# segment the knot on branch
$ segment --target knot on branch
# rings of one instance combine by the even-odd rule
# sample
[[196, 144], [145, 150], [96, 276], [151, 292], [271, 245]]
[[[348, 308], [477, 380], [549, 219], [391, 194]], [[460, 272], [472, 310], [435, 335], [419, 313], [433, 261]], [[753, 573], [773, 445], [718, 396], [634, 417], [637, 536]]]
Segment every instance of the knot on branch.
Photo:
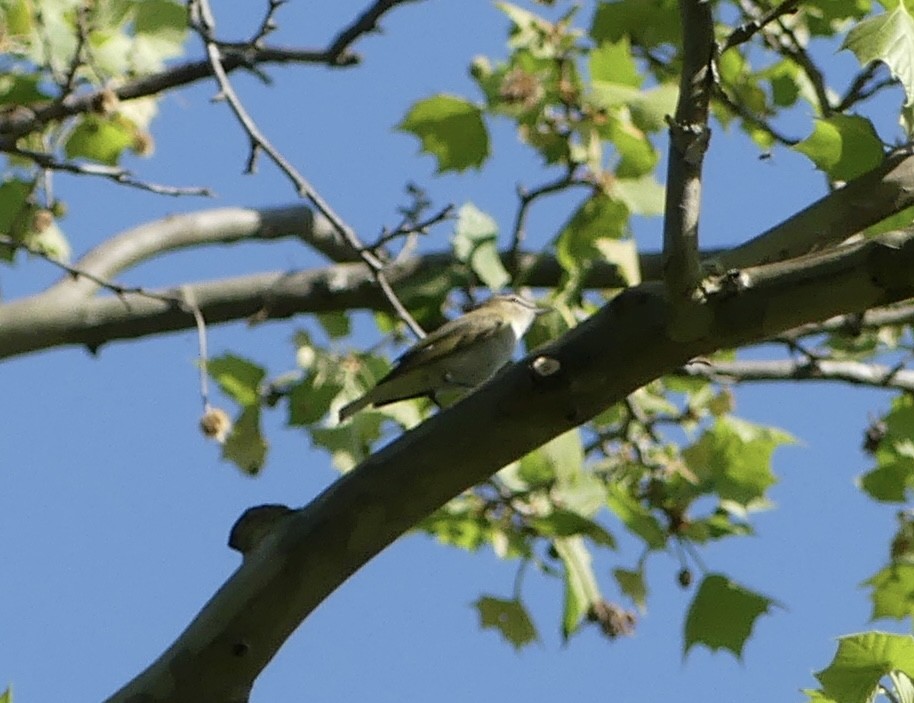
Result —
[[266, 504], [250, 508], [241, 515], [232, 528], [229, 537], [228, 546], [246, 557], [257, 548], [268, 535], [283, 521], [296, 511], [282, 504]]

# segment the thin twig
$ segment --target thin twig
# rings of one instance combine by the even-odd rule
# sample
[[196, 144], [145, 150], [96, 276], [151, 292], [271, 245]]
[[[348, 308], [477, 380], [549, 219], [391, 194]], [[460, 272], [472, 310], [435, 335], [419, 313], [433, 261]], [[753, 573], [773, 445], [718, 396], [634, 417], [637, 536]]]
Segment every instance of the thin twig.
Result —
[[739, 116], [743, 121], [764, 132], [770, 136], [774, 141], [789, 147], [795, 146], [801, 140], [791, 137], [789, 137], [777, 130], [767, 121], [752, 113], [743, 102], [733, 100], [722, 86], [718, 82], [715, 87], [715, 96], [719, 100], [729, 109]]
[[574, 177], [575, 167], [572, 163], [564, 174], [552, 181], [543, 184], [529, 191], [519, 184], [517, 190], [519, 201], [511, 236], [511, 242], [508, 252], [509, 261], [513, 264], [512, 269], [517, 273], [520, 269], [519, 264], [520, 252], [526, 236], [526, 224], [529, 210], [533, 203], [543, 196], [564, 190], [570, 187], [582, 185], [594, 186], [591, 182]]
[[36, 165], [45, 170], [58, 171], [88, 176], [96, 176], [106, 178], [121, 184], [162, 195], [177, 196], [198, 196], [211, 197], [215, 194], [207, 187], [183, 187], [171, 186], [144, 181], [135, 177], [131, 172], [120, 167], [58, 160], [50, 153], [17, 148], [7, 152], [12, 154], [32, 160]]
[[359, 255], [372, 272], [376, 281], [400, 319], [406, 323], [418, 338], [424, 337], [425, 333], [394, 292], [384, 273], [384, 263], [374, 254], [366, 249], [356, 234], [320, 195], [317, 191], [264, 135], [247, 111], [234, 89], [222, 64], [222, 58], [218, 43], [214, 38], [214, 19], [208, 0], [190, 0], [191, 25], [203, 40], [213, 73], [220, 88], [220, 97], [225, 100], [248, 136], [250, 143], [250, 153], [247, 164], [248, 173], [255, 167], [257, 154], [262, 152], [287, 176], [300, 196], [306, 198], [331, 224], [338, 233]]
[[124, 296], [131, 294], [183, 307], [183, 299], [178, 296], [154, 292], [141, 287], [133, 286], [125, 286], [98, 276], [69, 264], [40, 249], [6, 235], [0, 234], [0, 246], [8, 247], [12, 250], [23, 250], [46, 261], [59, 268], [74, 278], [84, 278], [113, 293], [121, 299], [129, 309], [129, 305]]
[[337, 65], [339, 61], [345, 63], [351, 56], [348, 49], [355, 41], [365, 34], [378, 30], [378, 21], [384, 13], [398, 5], [418, 0], [377, 0], [366, 10], [336, 36], [325, 51], [328, 61], [332, 65]]
[[198, 339], [200, 388], [204, 414], [211, 410], [209, 399], [208, 372], [208, 351], [206, 323], [202, 313], [196, 301], [192, 288], [188, 286], [182, 286], [181, 291], [184, 303], [193, 315], [197, 331]]
[[734, 30], [720, 48], [720, 53], [723, 53], [729, 49], [749, 41], [752, 37], [769, 24], [788, 14], [794, 14], [798, 11], [799, 0], [785, 0], [778, 5], [757, 19], [753, 19], [741, 25]]
[[387, 244], [397, 239], [415, 234], [425, 234], [430, 227], [444, 220], [451, 218], [454, 208], [454, 204], [448, 204], [438, 212], [424, 220], [411, 224], [407, 222], [402, 223], [392, 230], [384, 230], [375, 242], [369, 245], [364, 246], [363, 249], [373, 253], [377, 253], [381, 249]]

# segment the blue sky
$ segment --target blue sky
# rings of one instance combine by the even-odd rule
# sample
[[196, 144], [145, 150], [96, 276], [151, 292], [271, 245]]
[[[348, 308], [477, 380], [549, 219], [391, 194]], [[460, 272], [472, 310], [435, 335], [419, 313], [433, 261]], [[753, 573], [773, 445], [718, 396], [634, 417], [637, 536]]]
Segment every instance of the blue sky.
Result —
[[[682, 659], [682, 626], [691, 594], [676, 586], [677, 560], [660, 554], [649, 560], [650, 600], [634, 637], [611, 642], [587, 628], [564, 647], [559, 637], [561, 583], [530, 573], [523, 592], [543, 640], [518, 654], [491, 632], [480, 631], [471, 603], [481, 594], [510, 595], [515, 568], [485, 551], [471, 556], [418, 535], [403, 538], [354, 576], [305, 622], [256, 684], [253, 701], [439, 701], [516, 699], [536, 703], [566, 696], [587, 700], [796, 700], [834, 653], [834, 637], [868, 627], [869, 605], [860, 584], [885, 562], [896, 509], [867, 501], [852, 484], [868, 464], [859, 447], [868, 416], [887, 407], [889, 394], [813, 383], [793, 387], [777, 384], [738, 389], [737, 415], [790, 430], [802, 443], [776, 451], [775, 509], [756, 518], [757, 536], [703, 548], [703, 562], [784, 605], [759, 622], [741, 660], [698, 648]], [[311, 450], [306, 435], [283, 429], [280, 413], [266, 415], [272, 447], [268, 467], [256, 481], [242, 476], [200, 437], [195, 333], [188, 332], [103, 348], [95, 358], [82, 349], [60, 349], [2, 363], [0, 377], [7, 401], [0, 406], [3, 446], [0, 522], [0, 685], [13, 684], [17, 700], [102, 699], [142, 669], [169, 644], [239, 562], [225, 544], [229, 528], [244, 508], [267, 501], [303, 505], [335, 478], [325, 454]], [[484, 172], [436, 178], [431, 158], [418, 157], [415, 139], [392, 130], [412, 101], [438, 91], [476, 96], [465, 69], [474, 54], [502, 56], [507, 21], [489, 2], [461, 3], [437, 1], [404, 6], [384, 21], [385, 33], [360, 42], [363, 66], [345, 71], [303, 67], [272, 69], [274, 88], [240, 76], [235, 81], [260, 126], [366, 240], [394, 222], [407, 180], [426, 186], [438, 204], [473, 202], [509, 228], [517, 182], [532, 186], [549, 179], [504, 123], [494, 126], [493, 162]], [[211, 104], [212, 85], [199, 85], [164, 98], [155, 128], [157, 154], [129, 165], [150, 181], [214, 187], [217, 200], [167, 199], [101, 182], [58, 176], [57, 190], [71, 205], [64, 227], [78, 253], [125, 227], [176, 212], [226, 205], [274, 206], [294, 201], [294, 190], [264, 161], [257, 176], [242, 176], [247, 143], [223, 104]], [[765, 229], [823, 193], [824, 180], [804, 158], [781, 150], [762, 162], [742, 137], [716, 130], [707, 162], [701, 239], [707, 247], [734, 244]], [[153, 286], [265, 270], [321, 266], [319, 259], [293, 242], [175, 254], [131, 272], [124, 282]], [[210, 329], [210, 352], [234, 351], [258, 359], [276, 373], [294, 366], [293, 331], [314, 325], [305, 318], [251, 328], [240, 324]], [[363, 7], [363, 2], [310, 3], [292, 0], [280, 11], [278, 42], [319, 45]], [[40, 261], [0, 272], [5, 299], [39, 289], [58, 274]], [[258, 2], [246, 18], [233, 2], [214, 3], [220, 30], [237, 36], [261, 16]], [[531, 239], [543, 241], [567, 215], [567, 208], [545, 205], [532, 212]], [[638, 547], [624, 539], [619, 554], [595, 563], [605, 591], [613, 597], [610, 568], [635, 564]], [[638, 236], [645, 249], [658, 247], [660, 220], [639, 225]], [[830, 63], [849, 71], [854, 58], [827, 50]], [[367, 328], [352, 343], [367, 347], [377, 339]], [[447, 247], [443, 236], [428, 247]]]

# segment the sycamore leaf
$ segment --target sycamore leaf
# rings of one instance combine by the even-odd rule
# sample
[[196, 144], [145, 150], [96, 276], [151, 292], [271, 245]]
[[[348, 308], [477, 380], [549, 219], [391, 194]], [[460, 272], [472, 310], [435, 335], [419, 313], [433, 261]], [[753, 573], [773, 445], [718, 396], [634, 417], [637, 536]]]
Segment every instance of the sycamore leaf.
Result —
[[497, 246], [498, 229], [495, 220], [475, 207], [471, 202], [460, 208], [452, 244], [457, 259], [469, 265], [482, 282], [492, 290], [499, 290], [511, 280], [500, 259]]
[[515, 650], [519, 650], [526, 645], [538, 640], [538, 636], [535, 626], [522, 602], [515, 599], [507, 600], [489, 596], [482, 596], [474, 605], [479, 613], [480, 625], [483, 629], [497, 629], [506, 640], [514, 646]]
[[397, 128], [402, 131], [412, 133], [421, 140], [422, 150], [437, 158], [437, 172], [462, 171], [470, 167], [480, 167], [489, 155], [489, 139], [480, 108], [474, 104], [462, 98], [440, 94], [415, 103]]
[[737, 585], [721, 574], [708, 574], [704, 579], [690, 606], [685, 625], [684, 642], [684, 654], [696, 644], [703, 644], [712, 650], [727, 649], [740, 658], [744, 644], [750, 635], [756, 619], [768, 611], [775, 601]]
[[757, 425], [729, 417], [717, 419], [712, 427], [705, 431], [697, 442], [683, 450], [682, 455], [692, 472], [701, 482], [702, 487], [718, 494], [720, 498], [744, 506], [764, 498], [767, 489], [777, 481], [771, 467], [771, 456], [777, 447], [794, 441], [790, 435], [778, 429]]
[[607, 505], [631, 532], [641, 537], [650, 549], [662, 549], [666, 544], [667, 534], [655, 516], [645, 507], [620, 486], [612, 484], [607, 487]]
[[571, 537], [553, 539], [553, 544], [564, 566], [565, 591], [562, 624], [562, 635], [566, 641], [578, 628], [593, 606], [602, 601], [602, 599], [591, 564], [591, 555], [580, 537]]
[[614, 549], [616, 548], [616, 543], [614, 538], [603, 526], [591, 519], [571, 510], [556, 507], [548, 516], [531, 519], [531, 525], [539, 535], [550, 537], [569, 537], [578, 535], [590, 538], [594, 543]]
[[130, 121], [116, 116], [110, 118], [96, 115], [85, 115], [69, 134], [64, 144], [64, 152], [69, 159], [81, 157], [107, 165], [116, 165], [122, 153], [136, 142], [136, 128]]
[[914, 615], [914, 564], [900, 563], [885, 567], [863, 584], [872, 588], [870, 598], [873, 604], [872, 619], [886, 618], [901, 619]]
[[634, 570], [628, 570], [620, 568], [614, 568], [613, 574], [621, 591], [633, 601], [643, 613], [645, 609], [648, 589], [644, 577], [644, 573], [642, 569]]
[[838, 703], [866, 703], [871, 700], [882, 678], [895, 671], [903, 672], [908, 677], [914, 676], [914, 639], [909, 635], [901, 635], [876, 632], [868, 632], [840, 637], [837, 653], [829, 666], [815, 674], [822, 686], [824, 693]]
[[812, 134], [793, 148], [804, 154], [833, 180], [849, 180], [870, 170], [882, 161], [884, 154], [883, 144], [871, 122], [864, 117], [841, 115], [835, 115], [824, 119], [817, 119]]
[[905, 90], [906, 98], [906, 105], [914, 104], [914, 20], [904, 2], [899, 2], [892, 11], [858, 22], [848, 33], [841, 47], [851, 50], [863, 65], [876, 61], [881, 61], [889, 67], [893, 77], [899, 80]]
[[260, 385], [265, 376], [265, 370], [252, 362], [234, 355], [227, 354], [209, 360], [207, 367], [208, 373], [216, 382], [223, 391], [243, 407], [259, 405], [260, 395]]
[[222, 458], [232, 462], [244, 472], [253, 476], [258, 474], [264, 465], [268, 444], [262, 434], [260, 424], [260, 408], [256, 405], [246, 407], [235, 421], [231, 432], [223, 445]]
[[670, 0], [621, 0], [612, 2], [600, 2], [597, 7], [589, 34], [595, 42], [611, 41], [615, 42], [626, 36], [631, 38], [633, 44], [650, 47], [665, 43], [680, 43], [680, 22], [675, 3]]
[[617, 42], [603, 42], [590, 51], [589, 60], [590, 76], [592, 81], [603, 81], [635, 87], [639, 87], [644, 80], [632, 55], [630, 44], [627, 37], [624, 37]]

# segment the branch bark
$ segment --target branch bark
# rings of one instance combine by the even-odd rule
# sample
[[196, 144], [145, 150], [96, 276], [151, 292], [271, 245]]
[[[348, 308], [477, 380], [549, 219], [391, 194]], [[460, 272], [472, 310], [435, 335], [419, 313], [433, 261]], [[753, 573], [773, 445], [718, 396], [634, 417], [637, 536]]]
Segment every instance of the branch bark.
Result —
[[[299, 623], [350, 575], [432, 510], [544, 442], [590, 419], [647, 382], [684, 364], [689, 359], [723, 348], [739, 346], [806, 323], [914, 298], [914, 234], [843, 246], [828, 255], [746, 269], [700, 301], [672, 301], [663, 286], [652, 282], [627, 290], [563, 338], [511, 367], [461, 402], [406, 433], [333, 484], [308, 506], [284, 515], [246, 555], [243, 563], [168, 650], [140, 675], [109, 699], [111, 703], [137, 700], [205, 703], [246, 700], [256, 677]], [[670, 321], [686, 315], [693, 319], [688, 336], [670, 332]], [[453, 452], [453, 437], [461, 437], [461, 452]]]
[[683, 42], [683, 63], [678, 101], [674, 118], [669, 122], [670, 142], [663, 235], [663, 265], [664, 279], [671, 296], [689, 298], [697, 288], [701, 278], [698, 231], [701, 202], [701, 179], [703, 160], [710, 136], [708, 112], [713, 83], [712, 68], [714, 41], [711, 4], [705, 0], [679, 0]]

